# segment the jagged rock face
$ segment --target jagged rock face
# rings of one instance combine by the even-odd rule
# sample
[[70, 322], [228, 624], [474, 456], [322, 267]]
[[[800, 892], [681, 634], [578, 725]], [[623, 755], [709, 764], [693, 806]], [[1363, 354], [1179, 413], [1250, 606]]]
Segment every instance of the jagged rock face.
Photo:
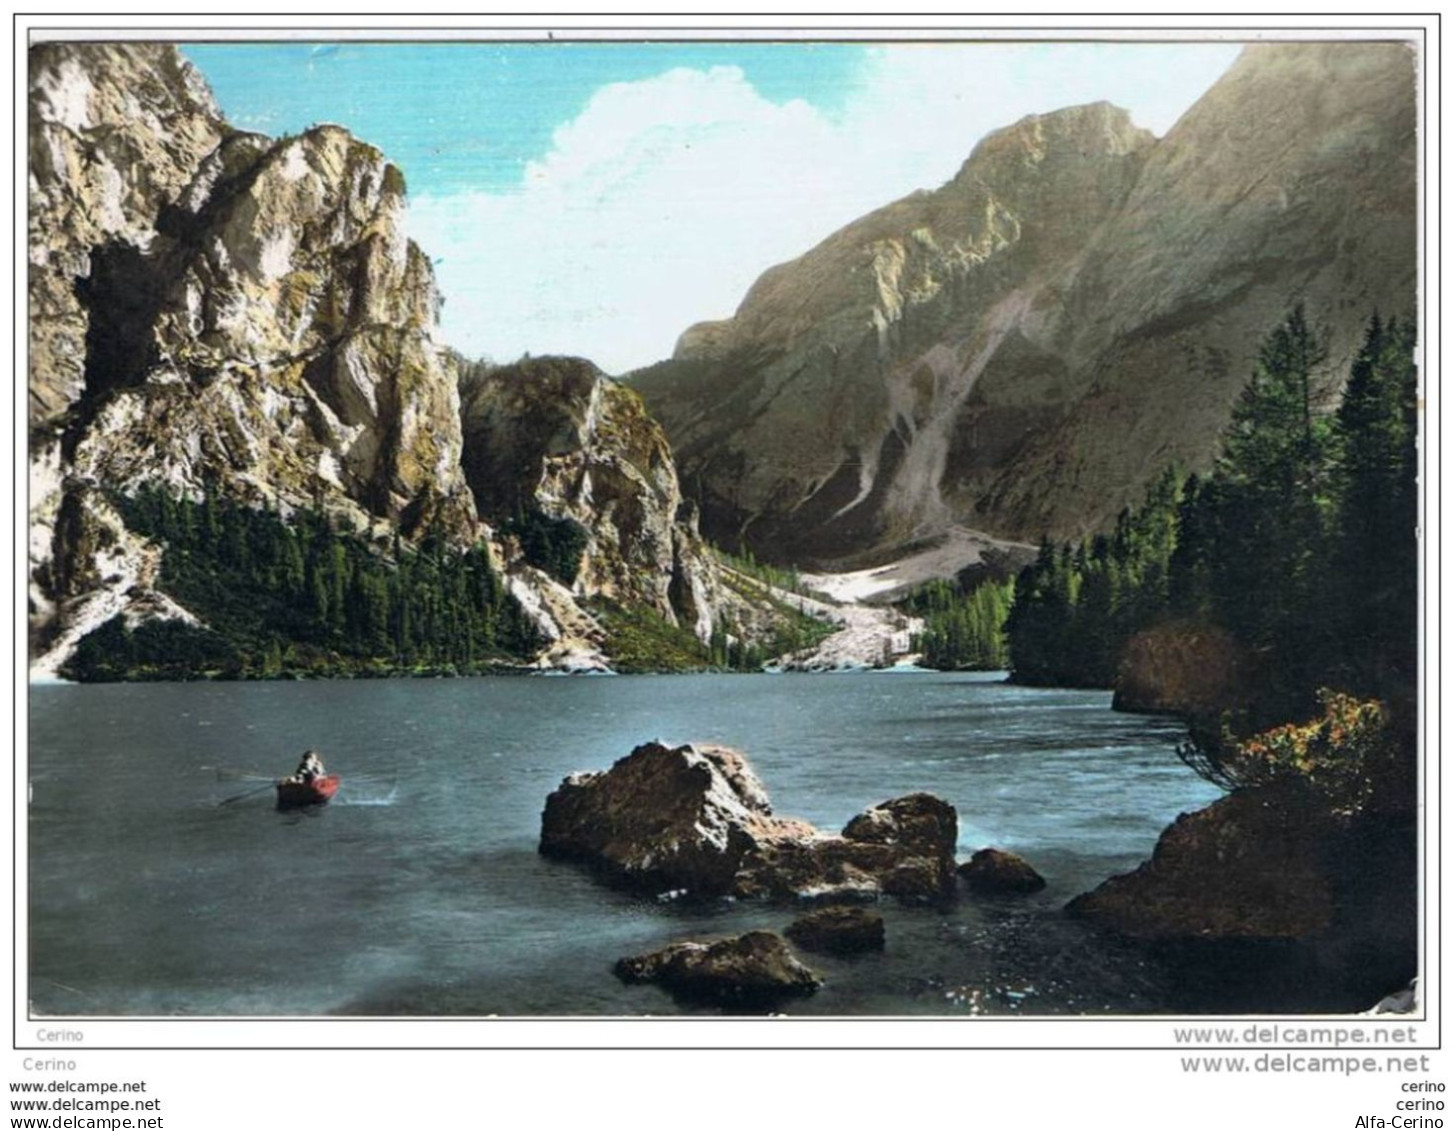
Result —
[[38, 45], [29, 52], [29, 415], [32, 428], [46, 424], [75, 403], [85, 391], [89, 312], [76, 290], [91, 274], [92, 250], [112, 240], [143, 248], [153, 238], [158, 214], [184, 190], [200, 160], [216, 146], [228, 129], [198, 73], [169, 47], [141, 43], [98, 46], [71, 43]]
[[674, 359], [632, 378], [671, 435], [684, 479], [701, 501], [705, 532], [731, 545], [743, 536], [761, 555], [804, 562], [830, 561], [931, 536], [959, 523], [1022, 539], [1078, 536], [1109, 519], [1173, 459], [1197, 467], [1208, 461], [1261, 338], [1299, 301], [1331, 331], [1327, 391], [1334, 396], [1372, 309], [1405, 317], [1414, 311], [1416, 271], [1415, 91], [1412, 54], [1399, 44], [1254, 45], [1163, 139], [1157, 140], [1102, 103], [1030, 118], [985, 139], [950, 184], [900, 201], [847, 227], [803, 257], [765, 273], [729, 322], [693, 327], [681, 337]]
[[697, 531], [690, 507], [685, 507], [666, 436], [634, 392], [609, 379], [587, 360], [545, 357], [495, 369], [475, 368], [462, 381], [464, 469], [483, 517], [501, 524], [523, 510], [536, 509], [556, 518], [572, 518], [590, 533], [576, 589], [579, 595], [650, 607], [707, 639], [712, 630], [713, 610], [724, 600], [719, 574]]
[[857, 907], [829, 906], [808, 913], [795, 920], [785, 931], [786, 936], [803, 949], [832, 954], [850, 954], [885, 949], [885, 929], [883, 917]]
[[194, 496], [208, 480], [284, 507], [322, 504], [364, 527], [376, 520], [411, 521], [422, 500], [454, 498], [465, 513], [455, 377], [446, 353], [432, 339], [437, 301], [428, 261], [400, 232], [403, 179], [379, 152], [336, 127], [319, 127], [299, 137], [276, 142], [251, 134], [233, 134], [202, 162], [176, 206], [165, 213], [148, 249], [107, 246], [93, 254], [93, 338], [104, 334], [107, 349], [93, 351], [89, 384], [96, 403], [88, 426], [73, 444], [75, 472], [124, 489], [156, 479]]
[[[229, 129], [197, 75], [169, 46], [72, 44], [32, 48], [30, 237], [32, 326], [31, 389], [32, 429], [32, 620], [38, 644], [75, 626], [55, 623], [75, 597], [59, 580], [78, 575], [59, 516], [98, 503], [97, 487], [126, 491], [151, 482], [197, 498], [206, 486], [256, 504], [324, 509], [346, 526], [380, 535], [432, 527], [464, 541], [479, 534], [474, 507], [462, 473], [457, 383], [453, 361], [433, 340], [438, 300], [427, 258], [401, 234], [404, 179], [379, 151], [331, 125], [278, 141]], [[93, 579], [103, 589], [135, 571], [112, 571]]]

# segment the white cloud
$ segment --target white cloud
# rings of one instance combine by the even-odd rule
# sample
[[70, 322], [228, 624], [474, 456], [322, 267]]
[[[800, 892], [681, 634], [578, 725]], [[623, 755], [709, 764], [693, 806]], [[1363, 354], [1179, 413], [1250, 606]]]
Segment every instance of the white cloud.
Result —
[[1128, 107], [1139, 122], [1160, 132], [1226, 67], [1236, 49], [1027, 45], [998, 50], [903, 45], [875, 49], [858, 90], [830, 117], [802, 100], [777, 105], [761, 97], [738, 68], [676, 69], [651, 79], [602, 87], [578, 117], [556, 129], [549, 154], [529, 165], [517, 192], [416, 198], [410, 207], [409, 232], [433, 258], [446, 303], [442, 334], [465, 353], [510, 360], [523, 352], [589, 356], [609, 372], [621, 372], [668, 356], [678, 334], [694, 321], [729, 316], [751, 283], [767, 267], [800, 254], [839, 226], [916, 188], [937, 186], [953, 174], [981, 136], [1024, 115], [1106, 97]]

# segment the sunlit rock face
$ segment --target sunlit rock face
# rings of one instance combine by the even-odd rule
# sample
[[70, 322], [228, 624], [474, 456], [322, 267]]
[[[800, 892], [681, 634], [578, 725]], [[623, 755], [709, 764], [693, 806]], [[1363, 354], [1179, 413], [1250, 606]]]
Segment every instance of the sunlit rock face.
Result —
[[[95, 486], [124, 491], [153, 482], [195, 498], [207, 487], [286, 513], [297, 507], [321, 508], [347, 527], [378, 535], [430, 525], [469, 540], [478, 526], [460, 467], [461, 440], [454, 366], [433, 336], [439, 302], [427, 258], [400, 232], [404, 179], [378, 150], [329, 125], [278, 141], [228, 128], [196, 73], [169, 46], [68, 44], [36, 47], [31, 62], [32, 448], [43, 490], [32, 497], [32, 526], [53, 533], [68, 498], [93, 501]], [[45, 628], [70, 595], [55, 588], [54, 578], [85, 574], [50, 558], [69, 549], [41, 535], [32, 542], [33, 612]]]
[[647, 414], [638, 394], [607, 378], [591, 362], [573, 358], [540, 358], [498, 368], [477, 367], [463, 379], [464, 467], [482, 515], [494, 525], [504, 524], [525, 509], [578, 523], [589, 536], [574, 587], [583, 596], [648, 607], [708, 640], [715, 612], [726, 599], [719, 570], [703, 544], [690, 506], [685, 506], [674, 463], [662, 428]]
[[93, 250], [109, 241], [144, 248], [155, 238], [157, 215], [180, 196], [203, 157], [214, 149], [227, 129], [202, 78], [169, 47], [140, 43], [111, 45], [42, 44], [29, 51], [28, 287], [29, 291], [29, 416], [32, 427], [49, 423], [80, 399], [85, 390], [89, 309], [81, 293], [90, 275]]
[[1400, 44], [1253, 45], [1164, 138], [1156, 139], [1111, 105], [1095, 104], [1027, 118], [982, 140], [956, 177], [938, 190], [909, 196], [844, 228], [800, 258], [764, 273], [730, 320], [688, 328], [672, 359], [631, 378], [667, 429], [707, 534], [731, 545], [744, 538], [761, 556], [829, 563], [903, 546], [960, 524], [1022, 539], [1077, 536], [1101, 526], [1174, 460], [1195, 469], [1208, 462], [1263, 336], [1299, 301], [1329, 338], [1324, 397], [1334, 401], [1369, 314], [1411, 316], [1416, 300], [1416, 93], [1413, 54]]
[[31, 51], [31, 469], [30, 600], [33, 651], [43, 671], [56, 671], [79, 638], [111, 617], [191, 616], [157, 589], [162, 549], [126, 530], [107, 495], [153, 485], [197, 500], [208, 490], [288, 516], [298, 509], [318, 510], [387, 551], [395, 536], [437, 535], [460, 547], [490, 537], [510, 588], [547, 642], [547, 665], [600, 667], [600, 628], [577, 602], [594, 596], [653, 610], [707, 639], [727, 594], [682, 496], [665, 437], [635, 394], [603, 378], [588, 362], [575, 362], [550, 380], [498, 371], [481, 383], [468, 380], [475, 447], [468, 466], [489, 518], [507, 521], [518, 499], [581, 523], [591, 534], [585, 569], [573, 592], [520, 560], [519, 547], [483, 522], [465, 473], [460, 388], [474, 370], [435, 340], [440, 302], [428, 257], [402, 234], [405, 178], [378, 149], [329, 124], [281, 140], [236, 130], [225, 123], [200, 76], [170, 46], [79, 44], [40, 45]]

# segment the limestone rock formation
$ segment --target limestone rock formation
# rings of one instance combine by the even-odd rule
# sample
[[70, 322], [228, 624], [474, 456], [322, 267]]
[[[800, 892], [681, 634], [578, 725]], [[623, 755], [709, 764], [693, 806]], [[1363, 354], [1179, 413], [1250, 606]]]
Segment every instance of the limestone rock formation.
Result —
[[682, 1000], [729, 1007], [766, 1008], [785, 999], [813, 994], [823, 982], [820, 977], [795, 957], [783, 939], [772, 932], [759, 930], [711, 942], [679, 942], [651, 954], [622, 958], [616, 965], [615, 974], [629, 984], [654, 981]]
[[583, 361], [549, 381], [532, 371], [473, 383], [471, 476], [491, 518], [497, 501], [520, 498], [588, 525], [592, 542], [585, 573], [573, 590], [530, 564], [482, 520], [467, 479], [460, 397], [461, 360], [435, 340], [439, 301], [428, 257], [403, 234], [404, 177], [379, 150], [331, 124], [278, 140], [234, 129], [223, 120], [201, 78], [170, 45], [75, 43], [37, 45], [30, 52], [30, 609], [34, 668], [54, 673], [81, 637], [113, 616], [193, 618], [156, 588], [162, 549], [127, 531], [107, 498], [151, 485], [197, 501], [209, 492], [289, 518], [296, 510], [323, 511], [335, 527], [371, 539], [381, 551], [428, 534], [460, 547], [490, 538], [509, 588], [547, 645], [541, 663], [570, 670], [601, 670], [603, 630], [578, 602], [594, 595], [652, 609], [705, 638], [731, 603], [681, 494], [666, 441], [635, 395], [605, 380]]
[[1106, 930], [1153, 944], [1151, 952], [1171, 970], [1192, 1001], [1215, 1000], [1234, 1010], [1357, 1012], [1410, 982], [1419, 969], [1420, 941], [1417, 822], [1412, 813], [1395, 816], [1375, 810], [1354, 814], [1333, 814], [1308, 791], [1286, 782], [1241, 789], [1197, 812], [1185, 814], [1163, 832], [1151, 859], [1130, 874], [1114, 877], [1068, 903], [1066, 911]]
[[612, 883], [658, 891], [686, 889], [694, 894], [719, 894], [730, 890], [744, 857], [759, 840], [791, 832], [807, 834], [810, 826], [775, 819], [763, 787], [740, 754], [720, 746], [668, 746], [647, 742], [603, 772], [572, 774], [546, 799], [539, 850], [544, 855], [592, 863]]
[[[233, 130], [222, 121], [198, 76], [170, 47], [76, 43], [33, 48], [31, 116], [32, 483], [32, 616], [38, 644], [51, 645], [88, 625], [72, 603], [78, 569], [61, 537], [60, 515], [94, 507], [102, 489], [126, 492], [149, 483], [198, 499], [206, 488], [282, 511], [320, 507], [345, 526], [380, 536], [430, 526], [472, 539], [478, 527], [460, 468], [460, 428], [454, 370], [433, 338], [438, 302], [428, 261], [402, 234], [403, 178], [379, 151], [331, 125], [277, 141]], [[130, 607], [134, 570], [117, 570], [91, 579], [111, 595], [89, 605]]]
[[713, 630], [713, 611], [727, 601], [717, 566], [698, 533], [693, 507], [684, 503], [670, 449], [662, 429], [647, 413], [637, 393], [609, 379], [587, 360], [570, 358], [539, 358], [497, 368], [476, 367], [462, 378], [465, 472], [482, 516], [499, 527], [527, 510], [578, 523], [588, 539], [574, 591], [580, 595], [650, 608], [707, 640]]
[[605, 771], [569, 775], [546, 800], [539, 849], [543, 855], [589, 864], [610, 884], [650, 892], [676, 891], [699, 897], [726, 895], [808, 899], [874, 897], [881, 893], [916, 901], [936, 901], [953, 895], [957, 817], [953, 807], [928, 793], [889, 800], [852, 819], [840, 837], [822, 833], [806, 822], [774, 815], [764, 789], [741, 753], [721, 747], [646, 743]]
[[787, 937], [804, 950], [843, 955], [883, 949], [885, 944], [884, 918], [859, 907], [829, 906], [809, 912], [795, 920], [786, 930]]
[[86, 389], [91, 321], [85, 290], [92, 271], [94, 250], [109, 245], [144, 249], [154, 237], [158, 216], [188, 185], [198, 164], [228, 131], [203, 80], [172, 48], [146, 43], [113, 44], [104, 48], [76, 43], [35, 45], [29, 52], [28, 296], [29, 302], [29, 416], [32, 429], [46, 427], [80, 399]]
[[1047, 882], [1029, 863], [1016, 854], [993, 848], [985, 848], [976, 852], [968, 862], [959, 866], [958, 874], [971, 891], [986, 895], [999, 895], [1031, 893], [1045, 888]]
[[984, 139], [948, 185], [903, 199], [842, 229], [802, 257], [764, 273], [730, 320], [687, 330], [672, 359], [631, 378], [667, 429], [710, 536], [729, 545], [744, 537], [762, 557], [832, 563], [903, 547], [962, 525], [1013, 538], [1077, 537], [1106, 523], [1170, 463], [1206, 465], [1261, 339], [1299, 300], [1330, 337], [1323, 398], [1334, 399], [1371, 312], [1407, 317], [1416, 309], [1416, 94], [1412, 53], [1401, 44], [1334, 43], [1250, 45], [1229, 72], [1160, 140], [1134, 127], [1124, 112], [1103, 103], [1033, 116]]

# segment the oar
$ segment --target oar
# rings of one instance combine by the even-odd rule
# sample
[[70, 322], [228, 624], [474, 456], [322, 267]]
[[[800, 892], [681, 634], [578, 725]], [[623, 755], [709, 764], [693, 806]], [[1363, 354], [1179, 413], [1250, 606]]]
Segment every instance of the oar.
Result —
[[275, 788], [276, 782], [272, 781], [265, 785], [228, 798], [218, 803], [219, 807], [263, 792], [269, 789]]
[[218, 768], [216, 772], [217, 781], [271, 781], [276, 780], [274, 776], [251, 772]]

